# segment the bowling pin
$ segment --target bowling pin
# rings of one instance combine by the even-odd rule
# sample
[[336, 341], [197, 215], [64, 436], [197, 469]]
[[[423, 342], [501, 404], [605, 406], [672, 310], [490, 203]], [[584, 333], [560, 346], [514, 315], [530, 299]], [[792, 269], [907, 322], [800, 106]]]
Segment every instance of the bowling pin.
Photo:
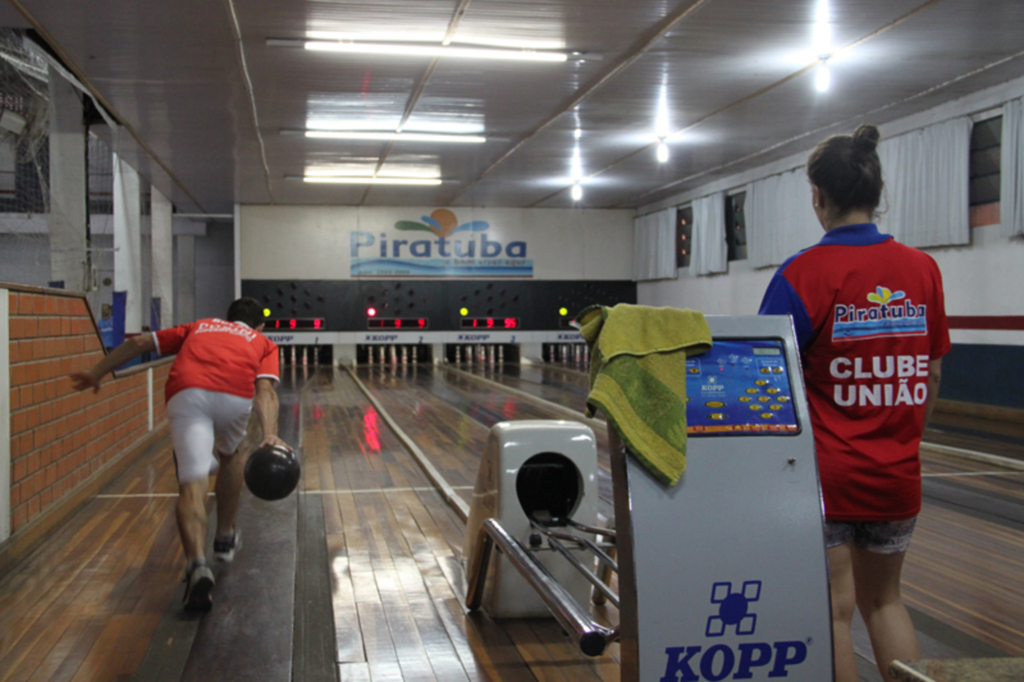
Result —
[[406, 365], [408, 364], [407, 346], [403, 345], [402, 344], [401, 349], [400, 358], [401, 364]]
[[385, 347], [382, 345], [377, 346], [378, 352], [378, 357], [379, 363], [383, 365], [385, 361]]
[[503, 365], [504, 363], [503, 350], [503, 346], [499, 344], [497, 351], [497, 360], [499, 365]]
[[454, 358], [456, 364], [461, 364], [461, 347], [457, 345], [455, 348]]
[[367, 346], [368, 364], [372, 365], [374, 362], [374, 346]]

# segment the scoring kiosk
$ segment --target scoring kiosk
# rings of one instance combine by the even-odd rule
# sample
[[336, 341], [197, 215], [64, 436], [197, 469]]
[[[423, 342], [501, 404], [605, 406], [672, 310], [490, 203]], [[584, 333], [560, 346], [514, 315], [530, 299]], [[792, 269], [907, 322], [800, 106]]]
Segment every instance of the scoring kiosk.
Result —
[[833, 679], [831, 627], [821, 499], [814, 445], [795, 336], [789, 317], [707, 317], [714, 341], [711, 351], [688, 360], [688, 427], [687, 468], [678, 484], [670, 489], [656, 481], [636, 458], [626, 455], [614, 436], [611, 461], [618, 535], [622, 680], [667, 681], [784, 678], [817, 682]]

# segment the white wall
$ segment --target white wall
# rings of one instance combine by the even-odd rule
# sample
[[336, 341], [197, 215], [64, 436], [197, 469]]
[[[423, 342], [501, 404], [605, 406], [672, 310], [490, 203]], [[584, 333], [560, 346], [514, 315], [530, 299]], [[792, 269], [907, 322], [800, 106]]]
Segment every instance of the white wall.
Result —
[[695, 276], [690, 274], [690, 268], [680, 269], [678, 279], [653, 282], [638, 283], [638, 302], [643, 305], [691, 308], [709, 315], [713, 314], [730, 315], [756, 314], [763, 294], [775, 268], [755, 270], [745, 261], [730, 261], [728, 273], [714, 276]]
[[[1010, 238], [999, 224], [972, 228], [972, 243], [966, 246], [925, 249], [938, 263], [944, 279], [947, 314], [953, 316], [1024, 316], [1024, 240]], [[744, 261], [731, 261], [728, 274], [709, 277], [691, 277], [688, 268], [679, 270], [679, 280], [644, 283], [638, 284], [638, 300], [641, 304], [693, 308], [709, 314], [755, 314], [775, 267], [754, 270]], [[1024, 95], [1024, 79], [1018, 79], [879, 127], [884, 137], [900, 134], [956, 116], [975, 115], [977, 119], [998, 115], [1003, 101]], [[711, 192], [740, 188], [751, 181], [803, 165], [809, 150], [779, 161], [699, 187], [639, 209], [638, 215], [673, 206], [678, 206]], [[952, 342], [998, 345], [1024, 345], [1024, 331], [952, 330]]]
[[195, 310], [197, 319], [212, 317], [224, 317], [230, 304], [234, 299], [234, 232], [232, 223], [220, 222], [210, 222], [207, 227], [205, 238], [197, 238], [195, 242], [195, 277], [196, 301]]
[[[938, 262], [943, 278], [947, 314], [958, 316], [1024, 316], [1024, 239], [1008, 239], [1000, 225], [973, 228], [971, 246], [929, 249], [925, 250]], [[1024, 345], [1024, 331], [968, 330], [952, 330], [951, 335], [953, 343]]]
[[[241, 275], [242, 279], [349, 279], [351, 275], [351, 235], [357, 231], [373, 234], [378, 241], [382, 232], [389, 239], [437, 239], [431, 232], [400, 232], [393, 227], [397, 221], [421, 222], [421, 216], [429, 215], [436, 209], [429, 207], [414, 208], [278, 206], [248, 205], [240, 209]], [[475, 221], [488, 221], [487, 239], [504, 242], [526, 241], [526, 258], [533, 261], [533, 280], [589, 279], [603, 280], [632, 278], [633, 210], [452, 208], [460, 224]], [[360, 249], [360, 255], [377, 256], [379, 241], [373, 247]], [[452, 238], [469, 239], [471, 234], [456, 233]]]
[[[973, 228], [971, 246], [925, 249], [939, 265], [944, 281], [947, 316], [1024, 316], [1024, 240], [1007, 238], [999, 224]], [[690, 274], [688, 268], [679, 270], [679, 279], [638, 284], [638, 301], [645, 305], [695, 308], [706, 314], [756, 314], [762, 297], [776, 268], [752, 269], [746, 261], [731, 261], [728, 274], [706, 277], [697, 277]], [[1024, 345], [1024, 332], [981, 330], [952, 330], [953, 343]]]

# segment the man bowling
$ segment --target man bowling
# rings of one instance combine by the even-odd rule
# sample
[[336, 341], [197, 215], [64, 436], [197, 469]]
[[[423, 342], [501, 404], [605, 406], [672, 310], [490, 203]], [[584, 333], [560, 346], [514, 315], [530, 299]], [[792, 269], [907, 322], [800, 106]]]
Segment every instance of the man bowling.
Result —
[[241, 298], [231, 303], [225, 320], [211, 318], [157, 332], [133, 337], [114, 349], [90, 370], [70, 375], [75, 389], [99, 391], [101, 380], [112, 370], [139, 355], [154, 351], [161, 355], [177, 354], [168, 377], [165, 394], [180, 492], [176, 512], [181, 541], [188, 562], [185, 575], [185, 610], [204, 611], [211, 609], [214, 577], [204, 554], [207, 520], [205, 504], [211, 474], [219, 469], [216, 482], [217, 532], [214, 543], [214, 559], [229, 563], [241, 546], [241, 534], [234, 524], [243, 484], [245, 457], [238, 452], [253, 406], [262, 427], [263, 445], [287, 445], [277, 437], [279, 362], [277, 345], [261, 334], [263, 323], [261, 307], [255, 299]]

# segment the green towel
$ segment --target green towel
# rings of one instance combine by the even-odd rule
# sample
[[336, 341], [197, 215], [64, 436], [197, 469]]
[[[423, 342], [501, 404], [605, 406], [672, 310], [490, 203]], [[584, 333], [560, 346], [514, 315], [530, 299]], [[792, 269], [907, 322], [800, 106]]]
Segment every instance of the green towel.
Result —
[[590, 390], [587, 400], [587, 414], [592, 417], [598, 408], [604, 413], [626, 446], [660, 481], [670, 486], [675, 484], [685, 469], [687, 429], [686, 416], [686, 357], [709, 350], [713, 341], [704, 315], [697, 311], [620, 304], [610, 308], [598, 305], [589, 306], [576, 316], [591, 353]]

